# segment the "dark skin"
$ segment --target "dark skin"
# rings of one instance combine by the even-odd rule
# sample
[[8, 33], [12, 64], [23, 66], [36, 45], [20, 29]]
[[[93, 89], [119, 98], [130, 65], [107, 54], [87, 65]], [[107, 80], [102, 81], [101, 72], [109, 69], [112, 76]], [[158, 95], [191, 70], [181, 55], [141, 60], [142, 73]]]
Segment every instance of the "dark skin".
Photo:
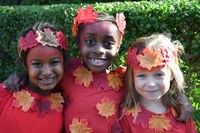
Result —
[[[3, 86], [8, 89], [8, 91], [12, 92], [16, 92], [20, 90], [20, 88], [26, 85], [27, 83], [27, 78], [24, 77], [28, 77], [28, 73], [26, 72], [22, 73], [19, 73], [11, 74], [8, 79], [3, 82]], [[181, 113], [179, 117], [180, 118], [177, 118], [178, 121], [182, 121], [185, 122], [189, 121], [192, 116], [192, 114], [194, 110], [194, 108], [193, 107], [184, 93], [182, 93], [179, 101], [180, 105]]]

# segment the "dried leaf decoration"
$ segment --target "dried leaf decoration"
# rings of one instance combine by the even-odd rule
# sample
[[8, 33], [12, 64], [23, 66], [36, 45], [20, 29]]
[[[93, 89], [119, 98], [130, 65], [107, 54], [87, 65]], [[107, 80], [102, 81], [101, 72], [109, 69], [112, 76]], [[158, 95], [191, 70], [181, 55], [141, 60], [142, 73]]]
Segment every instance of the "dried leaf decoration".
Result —
[[128, 109], [125, 110], [125, 115], [132, 115], [132, 117], [133, 117], [137, 116], [140, 111], [141, 113], [141, 107], [137, 104], [134, 108]]
[[140, 63], [139, 67], [140, 66], [144, 68], [146, 68], [150, 70], [152, 67], [156, 67], [157, 66], [162, 62], [161, 57], [161, 53], [159, 51], [155, 51], [151, 49], [145, 48], [144, 47], [143, 54], [145, 55], [139, 55], [138, 54], [137, 59]]
[[122, 80], [118, 74], [116, 73], [114, 74], [109, 74], [108, 76], [109, 86], [113, 87], [114, 90], [118, 91], [120, 88], [120, 86], [123, 86], [122, 81]]
[[172, 107], [171, 106], [171, 111], [173, 116], [176, 118], [178, 118], [178, 114], [176, 110]]
[[102, 116], [106, 117], [107, 119], [110, 115], [111, 116], [115, 114], [115, 104], [113, 100], [112, 101], [105, 97], [105, 99], [104, 97], [101, 101], [101, 103], [97, 103], [96, 106], [96, 107], [99, 112], [98, 113]]
[[88, 71], [88, 69], [84, 67], [80, 67], [78, 68], [73, 72], [73, 76], [75, 76], [76, 77], [75, 82], [75, 84], [79, 85], [83, 85], [82, 84], [86, 87], [88, 87], [89, 86], [91, 81], [93, 81], [93, 79], [92, 72], [90, 71]]
[[92, 128], [90, 128], [88, 127], [88, 123], [86, 119], [81, 119], [80, 121], [76, 118], [75, 118], [72, 120], [72, 124], [70, 125], [69, 126], [71, 133], [89, 133], [93, 132]]
[[64, 102], [64, 100], [62, 96], [61, 97], [61, 93], [51, 93], [51, 97], [50, 95], [49, 99], [51, 102], [51, 108], [57, 110], [55, 111], [61, 112], [63, 108], [62, 102], [63, 104]]
[[40, 30], [38, 30], [36, 31], [38, 35], [37, 41], [43, 45], [44, 46], [48, 44], [49, 46], [53, 46], [56, 47], [60, 45], [57, 44], [57, 40], [56, 35], [54, 35], [53, 31], [52, 31], [48, 28], [43, 30], [45, 31], [43, 32]]
[[155, 131], [162, 132], [164, 132], [166, 130], [170, 130], [171, 129], [170, 120], [166, 117], [163, 115], [159, 116], [153, 116], [150, 118], [149, 119], [149, 128], [151, 129], [155, 129]]
[[12, 105], [13, 106], [18, 108], [22, 106], [22, 110], [25, 112], [27, 112], [30, 108], [34, 99], [35, 98], [30, 96], [32, 95], [27, 91], [23, 90], [16, 93], [13, 93], [13, 97], [16, 98], [13, 102]]

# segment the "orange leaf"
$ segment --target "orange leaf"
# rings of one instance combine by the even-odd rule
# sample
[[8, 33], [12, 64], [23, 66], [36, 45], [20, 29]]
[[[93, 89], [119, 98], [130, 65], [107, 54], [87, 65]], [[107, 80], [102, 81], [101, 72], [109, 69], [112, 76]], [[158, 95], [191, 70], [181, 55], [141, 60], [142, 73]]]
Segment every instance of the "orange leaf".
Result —
[[151, 49], [146, 49], [148, 48], [144, 49], [143, 53], [145, 54], [143, 55], [139, 55], [138, 54], [137, 59], [140, 63], [139, 67], [140, 66], [144, 68], [146, 68], [150, 70], [151, 68], [156, 66], [160, 64], [161, 62], [161, 53], [159, 51], [155, 51]]
[[13, 106], [18, 108], [22, 106], [22, 110], [25, 112], [27, 112], [30, 108], [34, 99], [35, 98], [30, 96], [32, 95], [27, 91], [23, 90], [16, 93], [13, 93], [13, 97], [16, 98], [13, 102], [12, 105]]
[[170, 130], [171, 129], [170, 120], [166, 117], [163, 115], [159, 116], [152, 116], [149, 120], [149, 128], [151, 129], [155, 129], [155, 131], [164, 132], [164, 130]]
[[125, 115], [130, 115], [131, 113], [132, 117], [133, 117], [137, 116], [140, 111], [141, 113], [141, 107], [138, 105], [136, 105], [136, 106], [130, 109], [125, 109]]
[[176, 118], [178, 118], [178, 114], [176, 110], [175, 109], [171, 107], [171, 109], [172, 115]]
[[115, 114], [115, 104], [113, 100], [111, 101], [107, 98], [103, 98], [101, 101], [101, 103], [97, 103], [96, 106], [96, 107], [99, 112], [98, 113], [102, 116], [106, 117], [107, 119], [110, 115], [111, 116]]
[[60, 111], [61, 112], [63, 108], [63, 105], [60, 103], [64, 103], [64, 100], [62, 96], [61, 97], [61, 93], [51, 93], [51, 97], [49, 97], [49, 101], [50, 100], [52, 104], [51, 103], [51, 108], [57, 110], [55, 111]]
[[72, 124], [70, 125], [69, 126], [71, 133], [89, 133], [93, 132], [92, 128], [90, 128], [88, 127], [88, 123], [86, 119], [81, 119], [80, 121], [76, 118], [75, 118], [72, 120]]
[[109, 82], [109, 86], [113, 87], [114, 90], [118, 91], [120, 88], [120, 86], [124, 85], [122, 84], [122, 80], [118, 74], [116, 73], [114, 74], [109, 74], [108, 77]]
[[83, 85], [82, 84], [86, 87], [88, 87], [89, 86], [91, 81], [93, 81], [93, 79], [92, 72], [90, 71], [88, 71], [88, 69], [84, 67], [80, 67], [78, 68], [73, 72], [73, 76], [75, 76], [76, 77], [75, 82], [75, 84], [79, 85]]

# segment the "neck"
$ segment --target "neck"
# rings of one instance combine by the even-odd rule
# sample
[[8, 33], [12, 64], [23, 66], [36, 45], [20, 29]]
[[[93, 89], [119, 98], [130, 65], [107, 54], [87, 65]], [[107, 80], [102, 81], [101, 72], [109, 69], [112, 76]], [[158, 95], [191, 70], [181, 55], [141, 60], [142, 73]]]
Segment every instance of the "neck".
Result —
[[166, 112], [167, 110], [167, 109], [164, 105], [161, 99], [157, 100], [151, 100], [143, 98], [140, 98], [140, 102], [142, 106], [151, 112], [158, 114], [162, 114]]
[[50, 94], [52, 92], [49, 90], [43, 90], [36, 86], [31, 83], [31, 81], [29, 81], [29, 89], [33, 92], [43, 96], [46, 96]]

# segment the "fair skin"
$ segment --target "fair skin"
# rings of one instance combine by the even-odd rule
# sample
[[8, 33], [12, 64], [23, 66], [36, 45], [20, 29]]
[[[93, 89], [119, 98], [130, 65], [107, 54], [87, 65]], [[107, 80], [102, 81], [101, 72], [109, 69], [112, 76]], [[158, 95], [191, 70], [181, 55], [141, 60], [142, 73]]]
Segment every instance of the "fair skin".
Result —
[[36, 93], [43, 95], [48, 95], [51, 91], [51, 90], [55, 88], [56, 86], [61, 80], [63, 76], [64, 72], [63, 67], [64, 67], [62, 54], [56, 48], [47, 46], [42, 46], [38, 45], [37, 47], [31, 48], [27, 56], [27, 68], [29, 76], [29, 82], [30, 90]]
[[81, 56], [85, 66], [90, 70], [94, 72], [104, 72], [102, 73], [108, 72], [107, 68], [108, 68], [114, 59], [119, 50], [120, 46], [121, 39], [120, 38], [118, 28], [113, 23], [105, 21], [100, 21], [102, 22], [98, 22], [86, 25], [84, 28], [80, 37], [80, 46]]
[[152, 70], [148, 70], [133, 68], [134, 82], [136, 91], [139, 93], [140, 97], [141, 104], [148, 110], [155, 113], [161, 114], [166, 112], [167, 108], [163, 105], [162, 100], [162, 96], [166, 94], [168, 91], [170, 87], [170, 82], [173, 78], [171, 71], [167, 65], [163, 66], [165, 67], [157, 67]]

